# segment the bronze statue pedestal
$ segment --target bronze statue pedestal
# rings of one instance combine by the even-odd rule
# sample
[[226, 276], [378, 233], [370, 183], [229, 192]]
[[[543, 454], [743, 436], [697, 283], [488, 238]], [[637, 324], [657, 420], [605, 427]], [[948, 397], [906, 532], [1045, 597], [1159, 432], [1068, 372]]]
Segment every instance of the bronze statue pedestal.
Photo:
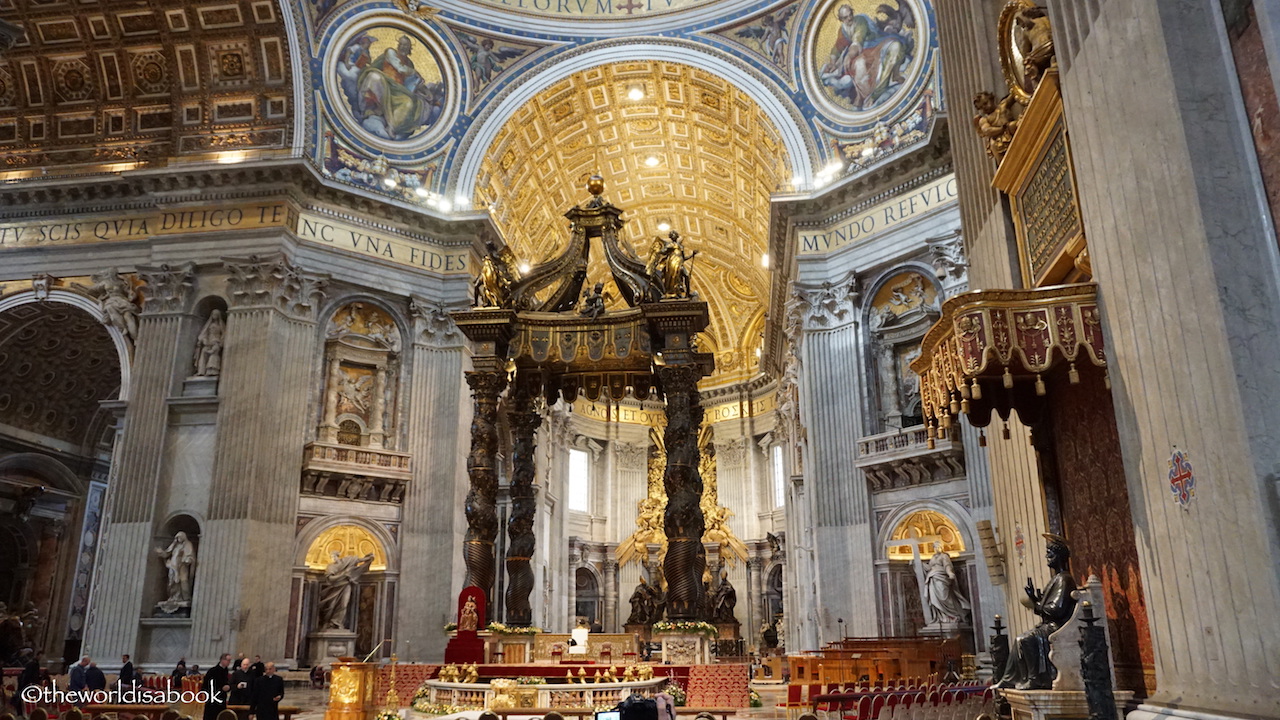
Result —
[[643, 624], [630, 623], [624, 625], [625, 632], [637, 638], [638, 642], [644, 643], [650, 640], [651, 629], [649, 625]]
[[718, 637], [721, 640], [736, 640], [740, 639], [740, 622], [736, 620], [729, 622], [718, 622], [714, 623], [719, 632]]

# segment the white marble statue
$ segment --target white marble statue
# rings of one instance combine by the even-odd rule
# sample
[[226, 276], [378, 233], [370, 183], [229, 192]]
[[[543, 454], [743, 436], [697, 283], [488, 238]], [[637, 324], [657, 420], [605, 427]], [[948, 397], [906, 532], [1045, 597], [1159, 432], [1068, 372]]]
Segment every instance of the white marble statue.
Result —
[[[944, 622], [962, 622], [972, 606], [960, 593], [952, 561], [949, 555], [942, 551], [942, 542], [934, 541], [934, 552], [925, 569], [925, 594], [932, 624], [940, 624]], [[914, 562], [920, 562], [918, 558]]]
[[104, 323], [118, 330], [131, 344], [137, 341], [139, 308], [137, 304], [137, 292], [129, 280], [119, 275], [114, 268], [93, 276], [94, 284], [86, 289], [89, 294], [97, 298], [104, 316]]
[[220, 309], [214, 309], [199, 335], [196, 342], [195, 365], [195, 377], [216, 377], [220, 375], [221, 359], [224, 341], [225, 326]]
[[321, 581], [318, 626], [321, 630], [346, 629], [346, 621], [347, 611], [355, 588], [360, 578], [370, 567], [374, 558], [372, 552], [360, 558], [354, 555], [342, 557], [335, 551]]
[[191, 601], [196, 554], [194, 545], [184, 532], [178, 531], [167, 547], [155, 551], [163, 559], [168, 575], [168, 598], [160, 603], [161, 609], [171, 613], [182, 607], [189, 607]]

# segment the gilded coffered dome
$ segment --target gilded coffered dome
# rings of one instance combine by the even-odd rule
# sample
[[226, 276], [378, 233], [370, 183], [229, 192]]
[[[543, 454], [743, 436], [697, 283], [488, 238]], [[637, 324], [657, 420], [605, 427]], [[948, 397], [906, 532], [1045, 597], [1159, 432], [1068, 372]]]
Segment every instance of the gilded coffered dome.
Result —
[[[521, 259], [535, 264], [557, 253], [569, 239], [563, 212], [584, 199], [583, 182], [597, 170], [607, 181], [606, 198], [627, 211], [624, 236], [643, 257], [654, 237], [675, 229], [698, 254], [693, 271], [693, 290], [711, 304], [712, 325], [701, 341], [704, 350], [716, 353], [717, 371], [713, 383], [741, 380], [754, 374], [770, 274], [764, 262], [771, 195], [787, 181], [787, 155], [776, 130], [751, 97], [716, 75], [681, 64], [647, 61], [606, 65], [575, 73], [540, 92], [509, 119], [489, 148], [477, 179], [477, 200], [490, 205], [507, 241]], [[607, 274], [602, 252], [594, 251], [589, 282], [605, 281]]]
[[99, 0], [9, 0], [0, 4], [2, 17], [22, 30], [23, 36], [0, 57], [0, 169], [12, 178], [72, 165], [122, 170], [177, 158], [224, 159], [227, 152], [271, 155], [292, 146], [294, 105], [290, 42], [291, 14], [275, 0], [246, 0], [242, 2], [163, 0], [114, 4]]

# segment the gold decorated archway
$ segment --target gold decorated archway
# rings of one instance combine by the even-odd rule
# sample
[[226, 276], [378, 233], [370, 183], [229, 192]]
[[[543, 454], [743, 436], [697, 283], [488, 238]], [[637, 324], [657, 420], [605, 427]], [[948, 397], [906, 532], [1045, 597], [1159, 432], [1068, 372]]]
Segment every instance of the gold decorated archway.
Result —
[[[924, 509], [913, 512], [901, 520], [890, 535], [890, 540], [907, 540], [911, 538], [939, 538], [942, 543], [942, 550], [954, 557], [965, 550], [963, 538], [955, 523], [947, 516], [937, 511]], [[887, 555], [890, 560], [911, 560], [913, 556], [910, 544], [889, 546]], [[930, 545], [920, 549], [920, 556], [929, 558], [933, 553], [933, 549]]]
[[[771, 194], [786, 182], [787, 157], [778, 133], [755, 101], [727, 81], [690, 66], [652, 61], [611, 64], [581, 71], [540, 92], [511, 117], [488, 150], [477, 179], [477, 200], [492, 204], [497, 223], [517, 255], [535, 265], [559, 252], [568, 236], [563, 213], [581, 199], [581, 186], [596, 171], [606, 179], [605, 197], [628, 211], [622, 236], [644, 257], [654, 236], [666, 233], [666, 225], [684, 235], [688, 247], [699, 251], [693, 274], [693, 289], [710, 304], [712, 322], [700, 347], [715, 354], [717, 371], [710, 382], [720, 384], [748, 378], [757, 370], [756, 348], [760, 347], [769, 274], [761, 259], [767, 248]], [[588, 286], [608, 277], [602, 253], [594, 251]]]
[[314, 570], [324, 570], [332, 560], [332, 553], [337, 552], [339, 557], [354, 556], [363, 556], [371, 553], [375, 556], [369, 570], [386, 570], [387, 566], [386, 550], [383, 545], [369, 530], [354, 524], [345, 524], [332, 527], [322, 532], [310, 545], [305, 560], [308, 568]]

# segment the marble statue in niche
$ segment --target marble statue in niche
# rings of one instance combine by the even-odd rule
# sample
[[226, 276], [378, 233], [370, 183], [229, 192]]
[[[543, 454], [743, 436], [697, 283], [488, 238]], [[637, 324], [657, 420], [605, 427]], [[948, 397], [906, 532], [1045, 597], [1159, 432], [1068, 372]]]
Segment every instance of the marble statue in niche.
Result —
[[374, 553], [369, 553], [363, 556], [350, 555], [342, 557], [335, 551], [321, 581], [318, 626], [322, 629], [346, 629], [346, 616], [354, 590], [360, 579], [369, 568], [374, 560]]
[[926, 611], [931, 615], [931, 624], [939, 624], [947, 622], [962, 622], [969, 613], [971, 604], [960, 592], [953, 563], [948, 553], [944, 552], [941, 540], [933, 542], [934, 552], [924, 569], [925, 583], [925, 594], [928, 605]]
[[167, 572], [167, 581], [168, 597], [156, 605], [163, 614], [173, 615], [183, 610], [189, 611], [191, 603], [196, 555], [195, 547], [184, 531], [178, 531], [166, 548], [156, 550], [157, 555], [162, 558]]
[[221, 358], [224, 342], [225, 326], [220, 309], [214, 309], [197, 337], [194, 363], [196, 377], [216, 377], [220, 375], [221, 367]]

